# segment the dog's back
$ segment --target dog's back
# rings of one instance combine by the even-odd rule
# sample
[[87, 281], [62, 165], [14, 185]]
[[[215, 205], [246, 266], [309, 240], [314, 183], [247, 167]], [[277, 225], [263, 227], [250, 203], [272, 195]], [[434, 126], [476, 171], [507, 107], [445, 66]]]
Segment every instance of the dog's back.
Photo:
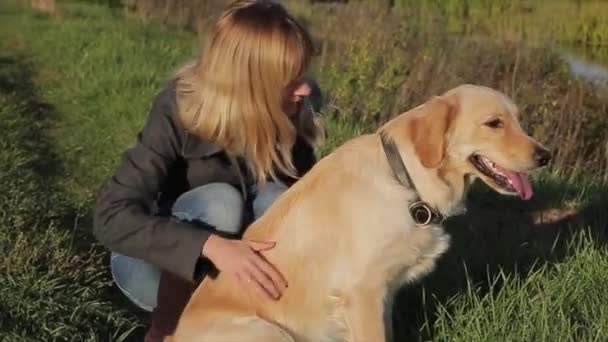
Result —
[[[224, 276], [203, 281], [186, 307], [174, 338], [178, 342], [235, 340], [242, 341], [338, 341], [343, 340], [382, 341], [386, 338], [383, 318], [384, 304], [405, 281], [417, 279], [432, 270], [438, 257], [448, 249], [449, 239], [440, 225], [435, 223], [416, 225], [407, 206], [419, 198], [444, 216], [453, 213], [460, 207], [472, 178], [479, 177], [496, 190], [525, 197], [531, 193], [525, 172], [547, 163], [546, 153], [538, 143], [525, 134], [518, 123], [516, 107], [501, 94], [481, 87], [463, 86], [455, 89], [391, 120], [380, 129], [395, 145], [418, 191], [397, 181], [378, 133], [352, 138], [316, 164], [306, 175], [279, 198], [245, 233], [245, 238], [276, 241], [276, 246], [263, 255], [287, 277], [289, 286], [279, 301], [266, 300], [240, 288], [235, 281]], [[518, 183], [512, 186], [500, 180], [518, 177]]]
[[[221, 275], [215, 279], [206, 279], [199, 287], [185, 310], [176, 335], [176, 341], [191, 341], [194, 332], [210, 341], [220, 321], [223, 330], [239, 322], [246, 322], [253, 317], [260, 317], [274, 323], [298, 341], [330, 341], [349, 338], [349, 324], [345, 313], [359, 287], [369, 287], [369, 297], [384, 297], [387, 279], [400, 276], [404, 267], [419, 262], [415, 251], [437, 248], [440, 254], [447, 246], [447, 242], [436, 248], [436, 238], [430, 231], [415, 232], [404, 204], [411, 194], [393, 181], [376, 135], [365, 135], [352, 139], [318, 162], [314, 168], [276, 201], [265, 214], [248, 228], [245, 237], [250, 239], [276, 241], [276, 247], [264, 253], [265, 257], [285, 275], [290, 285], [278, 302], [269, 301], [242, 290], [235, 281]], [[246, 341], [254, 333], [241, 325], [240, 329], [230, 328], [240, 336], [239, 341]], [[409, 246], [418, 242], [421, 246]]]

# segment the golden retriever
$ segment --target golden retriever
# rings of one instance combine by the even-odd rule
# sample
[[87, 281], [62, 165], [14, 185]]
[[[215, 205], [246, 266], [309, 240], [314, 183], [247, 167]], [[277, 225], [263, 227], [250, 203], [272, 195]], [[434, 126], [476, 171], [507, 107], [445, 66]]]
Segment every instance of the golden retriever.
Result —
[[[517, 105], [501, 93], [489, 88], [472, 85], [462, 85], [394, 118], [380, 127], [376, 133], [355, 137], [318, 162], [312, 170], [276, 200], [266, 213], [247, 229], [245, 238], [277, 241], [276, 246], [263, 255], [284, 274], [290, 285], [277, 302], [243, 290], [236, 282], [222, 275], [203, 280], [183, 312], [172, 340], [178, 342], [313, 341], [347, 341], [370, 342], [387, 340], [383, 317], [385, 305], [390, 305], [396, 290], [407, 282], [419, 278], [433, 270], [436, 260], [448, 247], [450, 239], [439, 223], [416, 224], [407, 206], [418, 197], [444, 217], [461, 212], [466, 192], [473, 180], [479, 178], [496, 191], [529, 199], [533, 192], [526, 173], [548, 163], [551, 154], [521, 129]], [[414, 187], [405, 187], [397, 180], [383, 147], [381, 135], [393, 143], [405, 165]]]

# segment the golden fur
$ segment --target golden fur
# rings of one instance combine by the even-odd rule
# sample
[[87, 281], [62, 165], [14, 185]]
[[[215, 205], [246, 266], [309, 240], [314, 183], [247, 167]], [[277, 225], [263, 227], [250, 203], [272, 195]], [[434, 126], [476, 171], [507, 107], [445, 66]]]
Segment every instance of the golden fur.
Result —
[[[414, 193], [397, 182], [387, 162], [378, 134], [367, 134], [352, 139], [318, 162], [312, 170], [278, 199], [263, 216], [250, 226], [244, 235], [250, 239], [277, 241], [276, 247], [263, 255], [288, 278], [289, 287], [279, 301], [270, 301], [243, 290], [235, 281], [221, 274], [216, 279], [206, 278], [194, 293], [181, 318], [172, 340], [177, 342], [268, 341], [350, 341], [369, 342], [386, 340], [383, 318], [384, 304], [392, 302], [394, 291], [406, 283], [419, 278], [433, 270], [436, 261], [449, 246], [449, 237], [440, 225], [416, 226], [406, 208]], [[447, 216], [459, 212], [463, 207], [463, 198], [473, 178], [480, 177], [497, 190], [504, 192], [474, 168], [468, 158], [474, 153], [481, 153], [506, 168], [517, 171], [528, 171], [538, 167], [533, 154], [542, 146], [523, 132], [519, 125], [517, 108], [505, 95], [488, 88], [463, 84], [393, 119], [378, 129], [395, 142], [421, 197]], [[503, 127], [498, 130], [488, 128], [484, 123], [496, 117], [502, 119]]]

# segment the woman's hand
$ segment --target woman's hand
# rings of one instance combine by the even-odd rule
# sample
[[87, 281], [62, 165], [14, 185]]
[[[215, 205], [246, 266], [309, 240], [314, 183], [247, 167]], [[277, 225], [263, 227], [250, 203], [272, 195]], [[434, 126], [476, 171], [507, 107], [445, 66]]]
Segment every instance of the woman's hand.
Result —
[[235, 278], [244, 287], [252, 287], [261, 294], [275, 300], [279, 298], [287, 286], [287, 282], [281, 274], [265, 259], [257, 252], [268, 250], [274, 247], [275, 243], [271, 242], [246, 240], [236, 240], [223, 238], [214, 234], [208, 238], [203, 247], [202, 254], [210, 260], [218, 270], [227, 274]]

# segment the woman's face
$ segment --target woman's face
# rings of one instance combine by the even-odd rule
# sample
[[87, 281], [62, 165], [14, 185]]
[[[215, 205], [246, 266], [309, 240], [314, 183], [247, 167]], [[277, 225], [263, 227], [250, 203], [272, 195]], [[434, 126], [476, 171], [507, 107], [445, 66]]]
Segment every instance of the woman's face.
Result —
[[311, 86], [304, 79], [295, 84], [293, 89], [287, 102], [285, 105], [286, 106], [285, 111], [289, 116], [296, 114], [298, 111], [300, 103], [304, 97], [306, 97], [310, 95], [312, 91]]

